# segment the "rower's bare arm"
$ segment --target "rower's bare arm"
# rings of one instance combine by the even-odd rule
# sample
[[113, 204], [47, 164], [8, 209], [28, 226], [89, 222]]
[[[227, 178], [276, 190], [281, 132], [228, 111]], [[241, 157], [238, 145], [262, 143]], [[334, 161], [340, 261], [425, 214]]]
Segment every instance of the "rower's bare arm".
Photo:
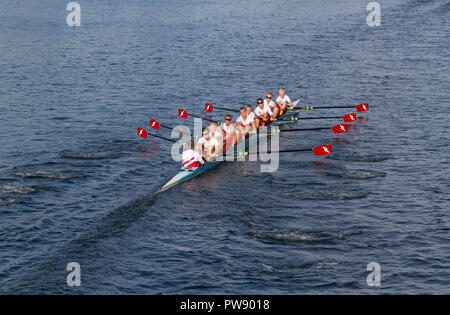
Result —
[[210, 161], [214, 160], [216, 155], [213, 153], [211, 152], [207, 155], [206, 160], [208, 162], [212, 162]]
[[201, 144], [197, 144], [195, 147], [195, 150], [201, 157], [202, 153], [202, 146]]

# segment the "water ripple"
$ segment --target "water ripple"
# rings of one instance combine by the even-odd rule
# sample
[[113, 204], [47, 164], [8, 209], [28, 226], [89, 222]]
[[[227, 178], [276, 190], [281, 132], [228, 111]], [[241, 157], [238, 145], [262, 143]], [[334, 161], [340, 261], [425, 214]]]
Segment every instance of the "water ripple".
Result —
[[7, 184], [3, 184], [5, 185], [0, 186], [0, 193], [4, 193], [23, 194], [27, 194], [31, 193], [36, 192], [38, 188], [37, 186], [17, 185]]

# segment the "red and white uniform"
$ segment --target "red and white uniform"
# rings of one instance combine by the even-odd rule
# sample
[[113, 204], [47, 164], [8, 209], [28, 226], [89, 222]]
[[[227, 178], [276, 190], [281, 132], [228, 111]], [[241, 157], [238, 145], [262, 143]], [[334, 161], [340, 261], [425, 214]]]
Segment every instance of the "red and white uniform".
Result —
[[215, 138], [219, 141], [221, 141], [223, 137], [222, 136], [221, 132], [219, 128], [218, 127], [214, 133], [213, 135], [211, 131], [209, 134], [209, 135], [211, 138]]
[[204, 164], [204, 161], [198, 152], [197, 152], [194, 150], [190, 149], [185, 151], [182, 153], [182, 158], [184, 167], [189, 168], [199, 167], [201, 165], [199, 164]]
[[257, 118], [254, 112], [249, 113], [251, 114], [247, 114], [247, 118], [249, 118], [253, 120], [257, 120], [255, 119]]
[[254, 113], [258, 118], [262, 118], [263, 115], [267, 113], [271, 116], [273, 116], [273, 113], [269, 106], [264, 106], [262, 110], [259, 106], [255, 109]]
[[286, 95], [282, 98], [280, 95], [276, 100], [276, 104], [277, 108], [281, 109], [281, 107], [280, 106], [284, 104], [285, 105], [289, 105], [291, 102], [290, 96]]
[[[240, 117], [235, 121], [241, 124], [242, 126], [243, 127], [251, 125], [251, 124], [254, 120], [254, 117], [252, 117], [248, 115], [245, 120], [244, 120], [242, 116], [238, 116]], [[252, 114], [254, 115], [253, 112]]]
[[202, 146], [204, 154], [207, 154], [210, 148], [215, 147], [219, 147], [219, 142], [216, 137], [211, 137], [210, 140], [206, 140], [205, 137], [203, 137], [198, 140], [198, 144]]
[[269, 101], [271, 102], [267, 102], [267, 99], [264, 99], [264, 105], [265, 107], [269, 107], [272, 111], [276, 105], [274, 101], [272, 100]]
[[233, 124], [230, 124], [228, 127], [226, 124], [222, 124], [220, 127], [220, 128], [224, 133], [224, 138], [226, 134], [228, 136], [233, 136], [234, 132], [235, 132], [235, 128]]
[[221, 132], [222, 130], [223, 138], [223, 152], [226, 152], [227, 148], [226, 144], [228, 143], [226, 142], [233, 144], [234, 136], [234, 134], [236, 130], [235, 126], [232, 124], [231, 123], [228, 127], [226, 124], [222, 124], [220, 127]]

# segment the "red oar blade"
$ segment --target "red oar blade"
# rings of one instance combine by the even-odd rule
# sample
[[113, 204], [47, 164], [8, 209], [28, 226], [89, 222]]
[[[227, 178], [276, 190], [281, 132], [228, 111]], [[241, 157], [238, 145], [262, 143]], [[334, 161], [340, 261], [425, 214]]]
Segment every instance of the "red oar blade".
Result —
[[327, 145], [324, 145], [313, 148], [314, 154], [317, 156], [328, 155], [332, 153], [331, 145], [329, 144], [325, 144]]
[[369, 110], [369, 104], [367, 103], [363, 103], [356, 106], [357, 113], [358, 112], [364, 112]]
[[332, 127], [332, 130], [334, 134], [344, 133], [347, 132], [347, 126], [344, 122], [343, 124], [336, 125]]
[[156, 121], [152, 119], [150, 121], [150, 127], [156, 130], [159, 130], [160, 128], [160, 124]]
[[184, 118], [182, 119], [187, 119], [188, 115], [188, 113], [184, 110], [180, 108], [178, 113], [179, 117]]
[[145, 129], [141, 128], [138, 128], [138, 136], [142, 138], [147, 139], [148, 135], [148, 133]]
[[208, 103], [206, 103], [205, 106], [205, 110], [208, 112], [212, 112], [214, 109], [213, 105]]
[[356, 114], [354, 113], [350, 113], [352, 114], [348, 114], [344, 116], [343, 117], [344, 122], [349, 123], [356, 121]]

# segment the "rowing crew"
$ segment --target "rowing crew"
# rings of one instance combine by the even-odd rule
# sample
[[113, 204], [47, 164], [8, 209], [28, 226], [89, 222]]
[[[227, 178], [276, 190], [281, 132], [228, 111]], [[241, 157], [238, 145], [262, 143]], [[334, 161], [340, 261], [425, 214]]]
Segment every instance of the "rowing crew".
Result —
[[214, 160], [221, 150], [226, 153], [228, 146], [234, 147], [237, 143], [239, 139], [245, 140], [249, 135], [258, 131], [259, 127], [268, 125], [286, 112], [289, 106], [293, 105], [292, 101], [286, 93], [284, 89], [279, 89], [279, 95], [275, 103], [272, 99], [274, 94], [270, 92], [266, 93], [266, 99], [257, 99], [257, 106], [254, 111], [250, 104], [240, 108], [240, 115], [234, 124], [232, 122], [232, 114], [225, 115], [225, 121], [219, 128], [216, 123], [212, 122], [209, 127], [203, 129], [202, 136], [194, 147], [194, 141], [191, 141], [191, 146], [183, 152], [182, 158], [184, 167], [194, 169], [207, 162]]

